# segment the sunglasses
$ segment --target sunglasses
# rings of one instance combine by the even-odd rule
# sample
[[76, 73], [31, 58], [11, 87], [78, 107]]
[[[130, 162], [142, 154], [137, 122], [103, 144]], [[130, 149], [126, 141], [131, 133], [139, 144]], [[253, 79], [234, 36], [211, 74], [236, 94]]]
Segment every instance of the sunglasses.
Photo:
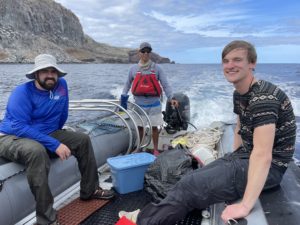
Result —
[[147, 54], [151, 53], [151, 50], [147, 49], [143, 49], [139, 51], [144, 54], [145, 53], [149, 53]]

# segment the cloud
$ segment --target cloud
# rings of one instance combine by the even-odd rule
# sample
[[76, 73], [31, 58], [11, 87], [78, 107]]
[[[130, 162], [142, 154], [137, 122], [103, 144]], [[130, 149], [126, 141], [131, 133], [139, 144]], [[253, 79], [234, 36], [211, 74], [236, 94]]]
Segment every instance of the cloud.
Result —
[[273, 23], [277, 25], [263, 25], [257, 26], [256, 24], [248, 23], [257, 15], [249, 15], [248, 11], [227, 9], [220, 10], [216, 10], [207, 12], [200, 15], [191, 14], [185, 15], [166, 15], [162, 13], [156, 11], [152, 11], [144, 14], [157, 20], [167, 24], [169, 26], [174, 29], [175, 32], [181, 32], [187, 34], [195, 34], [200, 35], [206, 37], [210, 37], [214, 38], [219, 37], [245, 37], [249, 36], [264, 37], [269, 37], [281, 35], [282, 36], [299, 36], [299, 32], [295, 32], [295, 27], [297, 27], [299, 22], [298, 20], [291, 22], [289, 27], [287, 24], [279, 23]]
[[230, 35], [231, 36], [233, 35], [229, 25], [226, 25], [227, 22], [242, 20], [249, 18], [249, 16], [243, 14], [243, 12], [231, 10], [229, 11], [217, 11], [209, 12], [205, 14], [197, 15], [190, 14], [190, 15], [169, 16], [155, 11], [145, 15], [147, 15], [160, 21], [168, 23], [166, 24], [173, 28], [177, 31], [188, 34], [197, 34], [209, 37], [222, 37]]
[[[121, 44], [123, 36], [126, 41], [134, 34], [139, 40], [142, 35], [146, 35], [154, 39], [166, 30], [174, 36], [180, 34], [187, 34], [198, 35], [202, 37], [218, 38], [223, 37], [245, 37], [250, 36], [254, 37], [289, 36], [295, 36], [300, 34], [299, 27], [299, 18], [291, 18], [285, 23], [281, 18], [277, 19], [272, 18], [272, 22], [266, 10], [262, 16], [254, 7], [258, 5], [243, 5], [250, 2], [234, 0], [213, 2], [208, 0], [199, 2], [195, 1], [182, 2], [167, 0], [161, 1], [155, 0], [150, 2], [146, 2], [135, 0], [131, 1], [111, 0], [113, 1], [86, 0], [84, 5], [81, 0], [56, 0], [67, 7], [71, 8], [79, 18], [83, 26], [85, 32], [99, 41], [110, 33], [112, 38], [112, 44], [114, 44], [114, 35], [119, 36]], [[103, 32], [96, 31], [97, 27]], [[266, 21], [273, 24], [264, 24]], [[147, 35], [147, 32], [152, 34]], [[259, 26], [257, 22], [260, 21]]]
[[[300, 5], [297, 0], [290, 0], [290, 4], [280, 4], [269, 0], [263, 1], [241, 0], [223, 0], [217, 1], [207, 0], [195, 1], [155, 0], [149, 1], [131, 0], [133, 1], [113, 0], [108, 1], [100, 0], [77, 0], [55, 0], [76, 14], [81, 22], [84, 32], [97, 41], [115, 46], [135, 48], [143, 41], [149, 41], [153, 46], [155, 51], [163, 55], [171, 58], [180, 54], [193, 57], [196, 53], [195, 48], [201, 55], [201, 48], [204, 53], [211, 51], [216, 52], [215, 48], [220, 49], [231, 40], [238, 39], [244, 39], [253, 43], [257, 46], [293, 45], [300, 46], [300, 18], [297, 9]], [[194, 57], [189, 59], [194, 61]]]

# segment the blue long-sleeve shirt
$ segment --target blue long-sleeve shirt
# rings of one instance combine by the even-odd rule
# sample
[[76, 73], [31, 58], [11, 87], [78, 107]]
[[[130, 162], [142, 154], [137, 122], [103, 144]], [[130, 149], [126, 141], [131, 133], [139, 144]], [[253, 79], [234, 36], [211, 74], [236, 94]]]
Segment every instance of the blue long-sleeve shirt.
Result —
[[62, 128], [68, 117], [68, 104], [69, 104], [67, 83], [63, 78], [59, 78], [56, 87], [51, 91], [43, 91], [36, 88], [33, 80], [16, 87], [9, 98], [4, 119], [3, 120], [0, 125], [0, 132], [5, 134], [14, 135], [20, 137], [29, 138], [37, 141], [53, 153], [61, 143], [58, 140], [48, 135], [57, 130]]

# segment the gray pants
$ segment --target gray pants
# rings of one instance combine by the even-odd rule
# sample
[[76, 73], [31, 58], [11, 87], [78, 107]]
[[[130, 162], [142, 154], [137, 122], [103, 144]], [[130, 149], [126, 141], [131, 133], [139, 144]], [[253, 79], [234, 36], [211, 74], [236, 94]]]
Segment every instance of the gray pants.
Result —
[[[37, 224], [48, 224], [55, 220], [57, 215], [56, 212], [53, 208], [53, 198], [48, 183], [48, 176], [51, 164], [51, 161], [48, 154], [50, 152], [43, 147], [40, 143], [31, 139], [21, 138], [11, 135], [7, 135], [3, 136], [0, 136], [0, 156], [15, 162], [25, 165], [28, 182], [36, 201], [36, 208]], [[92, 195], [95, 190], [99, 185], [96, 162], [91, 142], [89, 136], [83, 133], [61, 130], [59, 130], [49, 134], [67, 146], [71, 150], [71, 154], [76, 157], [81, 175], [80, 192], [80, 197], [85, 198], [85, 199]]]
[[[183, 219], [188, 213], [194, 209], [204, 209], [215, 203], [235, 201], [243, 196], [247, 182], [247, 176], [249, 161], [249, 159], [241, 159], [233, 154], [229, 154], [204, 167], [196, 170], [182, 178], [168, 193], [165, 199], [164, 199], [158, 204], [151, 203], [145, 206], [138, 216], [137, 223], [139, 225], [173, 225], [177, 221]], [[271, 167], [265, 186], [265, 189], [274, 187], [280, 184], [284, 171], [274, 167]]]

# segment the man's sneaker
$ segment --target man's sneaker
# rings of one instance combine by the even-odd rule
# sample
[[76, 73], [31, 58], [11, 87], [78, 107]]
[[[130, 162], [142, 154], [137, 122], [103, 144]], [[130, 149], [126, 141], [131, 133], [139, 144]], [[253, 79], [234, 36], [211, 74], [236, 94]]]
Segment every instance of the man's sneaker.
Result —
[[140, 214], [140, 209], [138, 209], [136, 210], [131, 212], [121, 211], [119, 213], [119, 218], [122, 218], [124, 216], [129, 220], [135, 223], [136, 223], [139, 212]]
[[94, 193], [88, 198], [79, 198], [82, 200], [87, 201], [85, 200], [98, 199], [107, 200], [112, 199], [115, 195], [114, 191], [112, 190], [105, 190], [100, 187], [98, 187]]

